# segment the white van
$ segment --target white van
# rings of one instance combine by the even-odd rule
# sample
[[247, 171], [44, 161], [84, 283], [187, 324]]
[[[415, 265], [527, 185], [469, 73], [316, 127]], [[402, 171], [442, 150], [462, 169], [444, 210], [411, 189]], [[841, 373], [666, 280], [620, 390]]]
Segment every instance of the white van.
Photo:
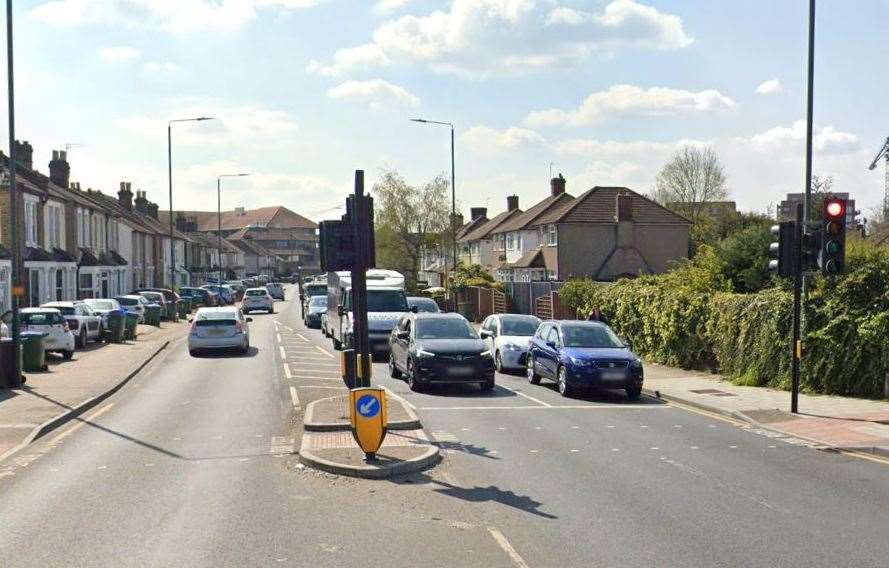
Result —
[[[372, 269], [366, 272], [368, 296], [368, 334], [371, 353], [386, 353], [389, 348], [388, 342], [391, 331], [400, 317], [409, 310], [404, 289], [405, 277], [394, 270]], [[353, 346], [352, 339], [353, 322], [351, 288], [351, 273], [346, 271], [329, 273], [327, 279], [327, 328], [335, 349], [349, 348]]]

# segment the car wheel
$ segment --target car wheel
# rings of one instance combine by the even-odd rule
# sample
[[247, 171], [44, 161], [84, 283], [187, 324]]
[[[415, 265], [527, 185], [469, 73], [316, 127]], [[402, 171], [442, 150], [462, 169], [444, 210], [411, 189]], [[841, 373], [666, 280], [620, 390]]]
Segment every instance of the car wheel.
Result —
[[85, 328], [81, 328], [78, 339], [77, 343], [77, 347], [81, 348], [85, 348], [87, 344], [87, 332]]
[[192, 357], [196, 357], [198, 353], [199, 352], [195, 349], [189, 349], [189, 353]]
[[541, 377], [536, 373], [535, 369], [535, 365], [533, 357], [529, 355], [527, 358], [527, 364], [526, 368], [528, 382], [536, 385], [540, 383]]
[[398, 369], [395, 362], [395, 358], [394, 354], [390, 353], [389, 362], [389, 367], [390, 377], [396, 379], [401, 379], [402, 373]]
[[557, 384], [559, 393], [564, 397], [571, 397], [573, 390], [568, 383], [567, 378], [567, 371], [564, 366], [560, 366], [558, 370], [558, 379]]
[[642, 391], [641, 387], [629, 387], [625, 389], [625, 391], [627, 396], [629, 400], [635, 401], [639, 399]]
[[417, 373], [414, 367], [413, 362], [409, 359], [407, 363], [407, 367], [406, 378], [408, 385], [411, 390], [415, 392], [422, 392], [423, 386], [418, 380], [416, 376]]
[[271, 308], [268, 310], [268, 314], [273, 314], [275, 313], [273, 308]]
[[65, 360], [70, 360], [73, 358], [74, 352], [73, 350], [65, 350], [67, 351], [62, 351], [62, 355]]
[[480, 389], [485, 392], [494, 390], [495, 385], [495, 381], [493, 378], [480, 384]]
[[499, 350], [495, 352], [495, 367], [496, 371], [502, 373], [503, 371], [503, 367], [501, 354]]

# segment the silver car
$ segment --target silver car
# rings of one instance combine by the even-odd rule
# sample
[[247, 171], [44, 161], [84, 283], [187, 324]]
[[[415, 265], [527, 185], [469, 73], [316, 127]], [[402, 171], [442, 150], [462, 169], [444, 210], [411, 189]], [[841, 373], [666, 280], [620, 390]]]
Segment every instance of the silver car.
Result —
[[242, 301], [242, 311], [245, 313], [258, 310], [265, 311], [270, 314], [274, 312], [274, 300], [265, 287], [247, 288]]
[[249, 323], [253, 319], [244, 316], [239, 308], [231, 306], [221, 307], [203, 307], [199, 309], [193, 319], [188, 337], [188, 346], [190, 354], [194, 356], [201, 350], [236, 349], [242, 354], [246, 354], [249, 350], [250, 345], [249, 332]]
[[485, 341], [493, 354], [497, 371], [502, 372], [508, 370], [516, 371], [525, 369], [525, 362], [530, 342], [540, 323], [540, 319], [529, 315], [507, 314], [496, 314], [488, 317], [481, 326], [480, 335]]

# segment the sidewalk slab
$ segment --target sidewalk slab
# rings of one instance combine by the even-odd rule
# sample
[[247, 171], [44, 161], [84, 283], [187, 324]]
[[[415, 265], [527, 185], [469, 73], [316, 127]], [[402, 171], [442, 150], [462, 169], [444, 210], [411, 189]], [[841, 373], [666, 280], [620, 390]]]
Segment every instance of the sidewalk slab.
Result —
[[650, 395], [740, 419], [758, 426], [811, 441], [831, 449], [850, 449], [889, 456], [889, 400], [874, 400], [824, 395], [799, 394], [799, 414], [790, 414], [790, 392], [761, 387], [750, 387], [734, 385], [719, 375], [684, 370], [648, 363], [646, 367], [645, 392]]
[[25, 373], [27, 380], [22, 389], [0, 390], [0, 461], [31, 442], [58, 427], [69, 419], [93, 406], [120, 388], [171, 341], [182, 337], [187, 333], [188, 325], [184, 321], [177, 323], [165, 322], [161, 328], [139, 325], [136, 340], [117, 344], [90, 344], [84, 349], [76, 351], [73, 360], [67, 361], [50, 355], [48, 371]]

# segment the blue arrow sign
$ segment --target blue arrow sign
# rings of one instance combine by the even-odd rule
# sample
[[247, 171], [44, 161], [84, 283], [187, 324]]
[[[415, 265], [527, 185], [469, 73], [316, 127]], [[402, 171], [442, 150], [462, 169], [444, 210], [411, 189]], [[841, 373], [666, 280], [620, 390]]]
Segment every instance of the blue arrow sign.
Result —
[[356, 406], [358, 413], [365, 418], [371, 418], [377, 415], [380, 411], [380, 404], [378, 399], [371, 395], [364, 395], [358, 399]]

